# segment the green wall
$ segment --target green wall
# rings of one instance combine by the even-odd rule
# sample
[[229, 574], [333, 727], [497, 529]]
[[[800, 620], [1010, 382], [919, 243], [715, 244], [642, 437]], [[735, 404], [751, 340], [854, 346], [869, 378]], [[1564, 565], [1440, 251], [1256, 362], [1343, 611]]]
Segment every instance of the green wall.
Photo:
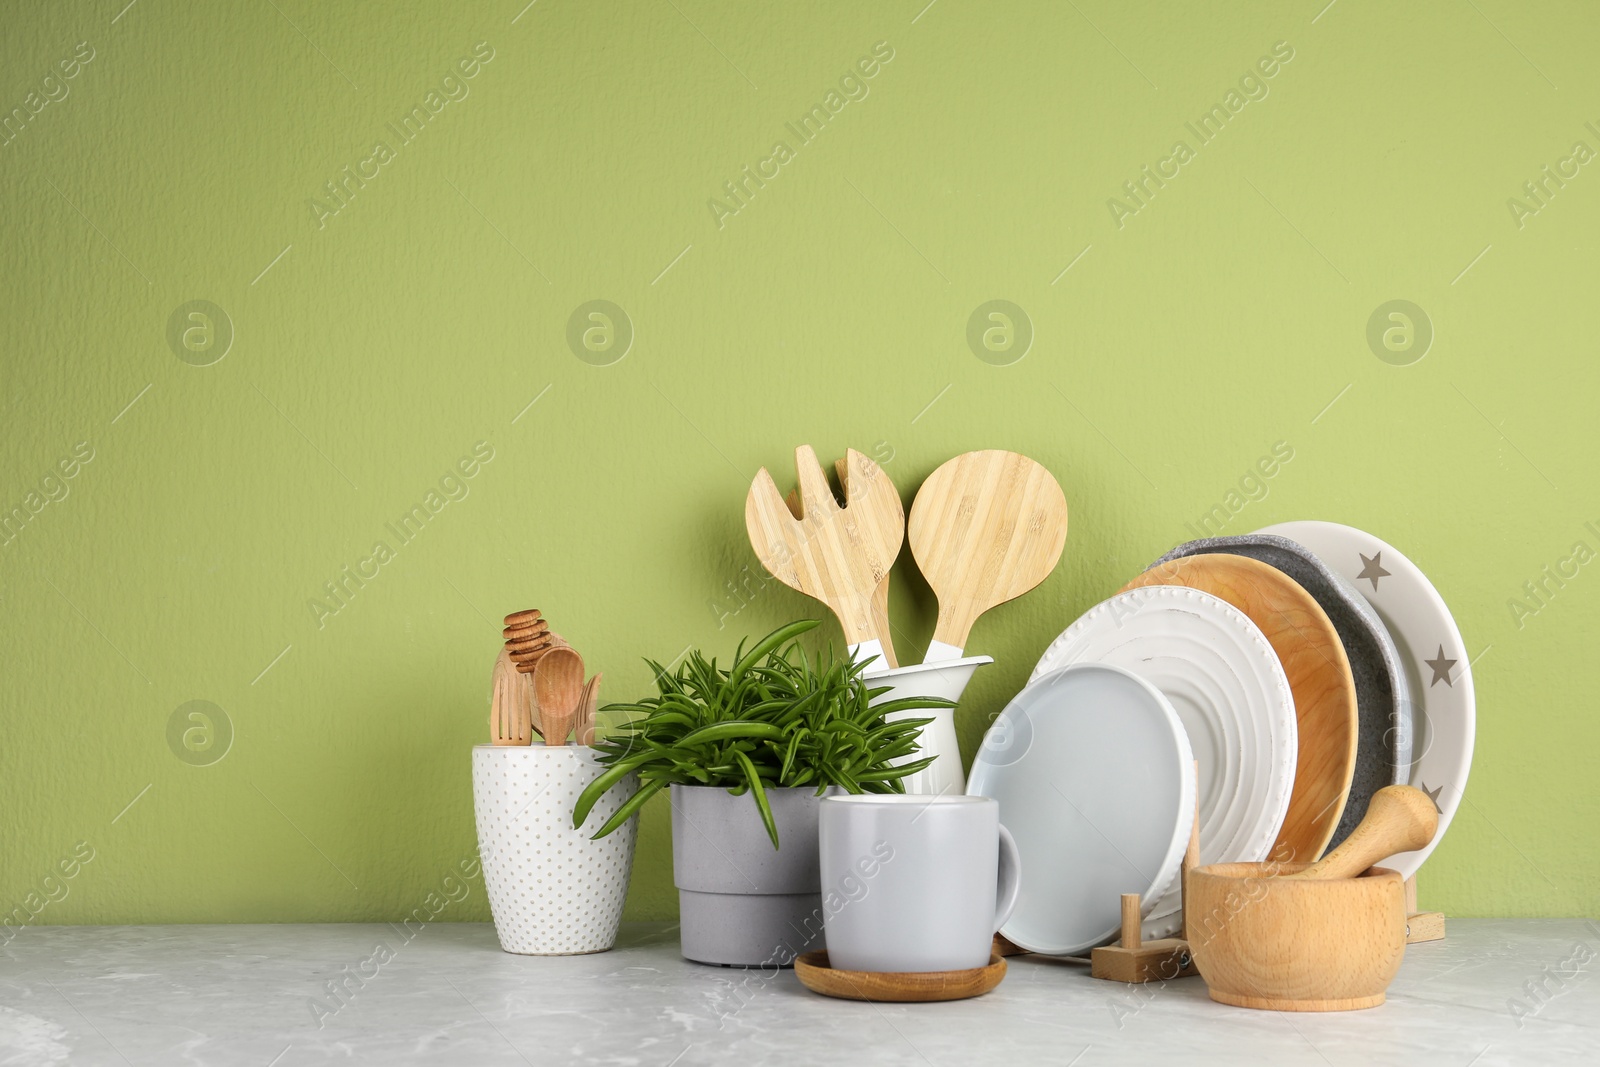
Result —
[[[768, 464], [787, 482], [794, 445], [877, 454], [907, 499], [934, 466], [964, 449], [1014, 448], [1046, 462], [1073, 509], [1065, 561], [1041, 589], [979, 621], [971, 646], [996, 658], [960, 712], [968, 752], [1055, 633], [1173, 544], [1281, 441], [1294, 455], [1229, 521], [1229, 533], [1293, 518], [1330, 518], [1370, 529], [1420, 562], [1452, 605], [1476, 659], [1480, 732], [1467, 802], [1422, 877], [1423, 904], [1461, 915], [1595, 912], [1595, 709], [1600, 483], [1594, 461], [1596, 223], [1600, 223], [1600, 79], [1590, 53], [1600, 16], [1578, 3], [1238, 4], [924, 2], [828, 5], [491, 3], [391, 6], [71, 2], [9, 13], [0, 50], [5, 251], [1, 508], [23, 514], [0, 548], [0, 903], [20, 902], [65, 864], [36, 923], [377, 920], [410, 913], [474, 848], [468, 748], [485, 739], [488, 678], [502, 612], [537, 604], [605, 675], [612, 699], [649, 686], [641, 657], [670, 658], [691, 642], [715, 652], [819, 607], [759, 576], [741, 524], [748, 478]], [[645, 814], [629, 916], [674, 912], [665, 804]], [[1435, 332], [1424, 358], [1373, 354], [1368, 318], [1397, 298], [1420, 306]], [[968, 317], [991, 299], [1023, 308], [1033, 337], [1022, 359], [968, 347]], [[598, 354], [568, 346], [568, 318], [596, 298], [626, 310], [632, 343]], [[902, 651], [931, 636], [934, 603], [905, 558], [893, 586]], [[180, 734], [195, 700], [232, 743], [190, 755]], [[1538, 603], [1522, 590], [1580, 543], [1586, 565]], [[839, 109], [807, 144], [785, 125], [830, 102]], [[341, 605], [323, 590], [346, 566], [373, 575]], [[415, 505], [437, 509], [407, 543], [388, 529]], [[1536, 202], [1522, 190], [1548, 165], [1571, 175]], [[1187, 128], [1217, 104], [1228, 121], [1206, 144]], [[488, 917], [479, 887], [449, 917]], [[418, 105], [409, 142], [393, 130]]]

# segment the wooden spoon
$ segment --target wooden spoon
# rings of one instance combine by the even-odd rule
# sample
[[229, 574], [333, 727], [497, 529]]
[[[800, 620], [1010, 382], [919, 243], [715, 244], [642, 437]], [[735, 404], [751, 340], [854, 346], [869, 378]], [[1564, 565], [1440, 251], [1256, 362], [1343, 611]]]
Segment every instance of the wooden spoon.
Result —
[[939, 610], [935, 633], [924, 662], [960, 658], [976, 618], [991, 608], [1033, 589], [1053, 570], [1064, 548], [1067, 530], [1067, 504], [1059, 484], [1041, 464], [1017, 453], [990, 450], [965, 453], [944, 463], [923, 483], [912, 506], [907, 533], [915, 560], [938, 597]]
[[496, 659], [493, 671], [490, 715], [491, 743], [497, 746], [523, 746], [531, 744], [533, 725], [533, 688], [528, 677], [518, 672], [506, 651], [502, 649]]
[[1438, 810], [1427, 794], [1409, 785], [1391, 785], [1378, 790], [1372, 797], [1364, 819], [1343, 843], [1306, 870], [1283, 876], [1289, 878], [1327, 880], [1356, 877], [1370, 867], [1395, 854], [1422, 848], [1432, 840], [1437, 829]]
[[873, 597], [904, 541], [904, 511], [893, 485], [875, 463], [853, 450], [848, 450], [851, 498], [843, 508], [837, 503], [811, 446], [796, 448], [801, 514], [793, 515], [766, 468], [761, 468], [752, 484], [746, 500], [746, 526], [754, 550], [765, 568], [785, 584], [824, 603], [837, 615], [854, 659], [870, 662], [881, 657], [882, 647], [874, 622]]
[[534, 681], [544, 732], [545, 745], [565, 745], [578, 711], [584, 688], [584, 667], [582, 656], [569, 647], [557, 647], [550, 650], [542, 657], [534, 674]]

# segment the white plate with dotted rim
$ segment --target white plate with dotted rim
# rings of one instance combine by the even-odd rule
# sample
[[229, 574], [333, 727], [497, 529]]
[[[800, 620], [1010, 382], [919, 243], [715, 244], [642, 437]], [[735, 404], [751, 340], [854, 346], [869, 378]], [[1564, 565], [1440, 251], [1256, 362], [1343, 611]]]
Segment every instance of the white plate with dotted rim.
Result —
[[[1286, 815], [1297, 764], [1298, 731], [1292, 693], [1280, 662], [1261, 630], [1242, 613], [1213, 595], [1185, 587], [1151, 586], [1119, 594], [1089, 610], [1050, 645], [1035, 668], [1033, 679], [1072, 663], [1095, 662], [1126, 668], [1155, 686], [1172, 705], [1185, 730], [1199, 768], [1200, 863], [1265, 861]], [[1176, 885], [1150, 910], [1142, 936], [1152, 939], [1173, 936], [1182, 926], [1181, 895]]]
[[1404, 780], [1429, 794], [1438, 809], [1438, 828], [1432, 841], [1422, 849], [1393, 856], [1382, 864], [1408, 878], [1414, 875], [1441, 840], [1459, 806], [1470, 769], [1475, 737], [1475, 692], [1469, 660], [1460, 632], [1445, 602], [1420, 569], [1393, 546], [1359, 529], [1325, 521], [1297, 521], [1274, 525], [1257, 532], [1288, 537], [1317, 555], [1328, 566], [1352, 582], [1377, 611], [1395, 641], [1411, 687], [1412, 763], [1403, 770]]
[[1147, 911], [1177, 885], [1195, 811], [1193, 755], [1181, 722], [1169, 701], [1149, 682], [1119, 667], [1089, 663], [1071, 665], [1032, 681], [1008, 705], [987, 731], [969, 776], [968, 793], [998, 800], [1001, 820], [1016, 841], [1022, 869], [1017, 904], [1001, 933], [1020, 947], [1047, 955], [1075, 955], [1115, 938], [1120, 924], [1120, 894], [1138, 892]]

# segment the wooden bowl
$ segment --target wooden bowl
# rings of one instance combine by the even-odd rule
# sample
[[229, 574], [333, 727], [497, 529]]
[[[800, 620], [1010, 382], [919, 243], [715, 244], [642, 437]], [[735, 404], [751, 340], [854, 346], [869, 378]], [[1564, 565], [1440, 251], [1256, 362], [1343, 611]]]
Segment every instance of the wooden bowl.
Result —
[[1289, 1011], [1339, 1011], [1379, 1006], [1402, 960], [1407, 941], [1403, 880], [1396, 871], [1376, 867], [1355, 878], [1305, 880], [1276, 877], [1304, 869], [1305, 864], [1238, 863], [1203, 866], [1190, 871], [1187, 883], [1186, 934], [1194, 960], [1214, 1001], [1236, 1006]]
[[829, 964], [826, 949], [800, 955], [795, 962], [795, 973], [803, 985], [815, 992], [831, 997], [878, 1002], [931, 1002], [964, 999], [988, 993], [1002, 981], [1008, 966], [998, 954], [991, 954], [989, 965], [968, 970], [937, 972], [864, 972], [833, 969]]

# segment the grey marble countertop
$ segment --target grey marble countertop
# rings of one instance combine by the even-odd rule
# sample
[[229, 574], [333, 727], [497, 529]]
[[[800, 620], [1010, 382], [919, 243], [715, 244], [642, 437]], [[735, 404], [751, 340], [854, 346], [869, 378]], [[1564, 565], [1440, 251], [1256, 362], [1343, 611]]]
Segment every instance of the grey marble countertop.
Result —
[[789, 970], [776, 976], [693, 964], [679, 957], [674, 925], [629, 924], [612, 952], [578, 957], [520, 957], [502, 952], [489, 925], [433, 923], [407, 939], [403, 930], [386, 924], [26, 928], [0, 951], [0, 1064], [215, 1064], [281, 1067], [322, 1063], [441, 1064], [610, 1064], [661, 1067], [712, 1064], [894, 1065], [1219, 1063], [1404, 1064], [1600, 1063], [1600, 925], [1580, 920], [1450, 920], [1448, 940], [1412, 946], [1383, 1007], [1351, 1013], [1283, 1014], [1226, 1007], [1210, 1001], [1199, 978], [1137, 988], [1092, 980], [1082, 965], [1033, 957], [1014, 958], [1000, 988], [977, 1000], [923, 1005], [875, 1005], [826, 999], [804, 989]]

